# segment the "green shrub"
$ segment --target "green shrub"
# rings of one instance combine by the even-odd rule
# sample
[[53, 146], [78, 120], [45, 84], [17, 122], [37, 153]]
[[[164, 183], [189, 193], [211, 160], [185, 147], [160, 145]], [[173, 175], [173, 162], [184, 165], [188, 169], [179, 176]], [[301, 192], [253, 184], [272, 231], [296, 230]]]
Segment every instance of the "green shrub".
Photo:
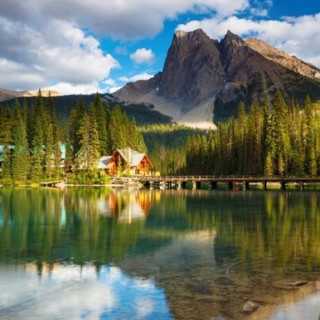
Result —
[[79, 170], [68, 174], [67, 179], [67, 183], [70, 184], [84, 184], [88, 185], [99, 184], [107, 184], [112, 182], [112, 181], [108, 175], [103, 171], [97, 170]]

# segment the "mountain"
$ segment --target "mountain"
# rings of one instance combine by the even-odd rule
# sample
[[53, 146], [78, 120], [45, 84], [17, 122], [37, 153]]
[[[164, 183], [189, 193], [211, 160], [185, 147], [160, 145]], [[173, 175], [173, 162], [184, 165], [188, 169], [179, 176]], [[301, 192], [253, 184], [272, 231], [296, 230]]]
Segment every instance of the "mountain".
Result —
[[[304, 68], [298, 68], [298, 63], [291, 63], [285, 64], [272, 58], [264, 52], [271, 52], [271, 49], [265, 49], [263, 54], [259, 48], [259, 44], [254, 46], [252, 41], [246, 41], [229, 31], [221, 41], [211, 39], [200, 29], [191, 32], [177, 31], [174, 35], [162, 71], [149, 80], [143, 80], [127, 84], [113, 95], [126, 103], [143, 103], [154, 106], [157, 110], [172, 117], [175, 121], [191, 126], [208, 128], [214, 126], [212, 120], [224, 120], [235, 114], [239, 100], [243, 100], [247, 106], [255, 99], [260, 97], [262, 92], [267, 91], [272, 95], [277, 88], [281, 89], [287, 97], [293, 98], [299, 101], [309, 94], [311, 98], [315, 100], [320, 98], [320, 81], [317, 77], [317, 69], [295, 58]], [[308, 65], [314, 72], [306, 71]], [[274, 50], [278, 50], [269, 46]]]
[[26, 93], [26, 91], [17, 91], [2, 89], [0, 89], [0, 102], [3, 101], [9, 100], [18, 97], [23, 97]]
[[259, 39], [255, 38], [247, 38], [245, 40], [246, 44], [254, 50], [258, 52], [266, 58], [274, 62], [276, 62], [289, 69], [312, 79], [320, 81], [320, 69], [309, 63], [307, 63], [294, 56], [291, 56], [287, 53], [283, 51], [277, 49], [273, 47], [267, 43]]
[[[33, 97], [37, 96], [38, 92], [39, 91], [20, 91], [1, 89], [0, 87], [0, 102], [5, 101], [16, 98], [23, 97]], [[52, 96], [57, 96], [59, 95], [58, 92], [54, 91], [45, 90], [41, 90], [42, 94], [44, 97], [49, 95], [49, 91], [51, 95]]]

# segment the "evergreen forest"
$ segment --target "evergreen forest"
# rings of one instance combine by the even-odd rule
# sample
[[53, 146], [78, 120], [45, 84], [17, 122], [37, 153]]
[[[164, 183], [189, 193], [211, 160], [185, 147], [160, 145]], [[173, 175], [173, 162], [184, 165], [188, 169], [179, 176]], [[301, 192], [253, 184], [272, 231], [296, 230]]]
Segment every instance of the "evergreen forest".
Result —
[[[122, 112], [119, 106], [110, 109], [108, 102], [102, 102], [100, 95], [96, 94], [94, 101], [87, 105], [84, 100], [80, 98], [72, 109], [67, 120], [63, 119], [56, 111], [54, 100], [50, 95], [44, 104], [40, 89], [38, 95], [33, 105], [29, 105], [25, 99], [22, 104], [16, 99], [13, 108], [6, 106], [0, 107], [0, 138], [2, 166], [1, 175], [1, 181], [5, 184], [19, 184], [46, 181], [53, 179], [61, 179], [68, 167], [72, 166], [75, 170], [80, 169], [84, 172], [90, 171], [89, 179], [104, 183], [107, 179], [103, 173], [95, 170], [98, 161], [102, 155], [112, 155], [115, 149], [130, 147], [141, 152], [146, 152], [146, 147], [142, 135], [138, 130], [134, 119], [130, 120], [126, 114]], [[65, 164], [61, 163], [62, 158], [67, 159]]]
[[[282, 175], [311, 176], [320, 174], [320, 111], [318, 106], [310, 101], [309, 97], [305, 98], [304, 106], [297, 105], [293, 100], [286, 101], [280, 91], [276, 91], [271, 100], [265, 92], [247, 108], [240, 101], [236, 116], [224, 122], [217, 123], [217, 130], [212, 131], [196, 130], [166, 122], [162, 118], [157, 125], [154, 116], [149, 124], [146, 118], [137, 125], [134, 116], [129, 116], [119, 105], [111, 105], [97, 93], [91, 102], [79, 97], [70, 108], [69, 116], [59, 113], [55, 105], [55, 98], [50, 96], [44, 99], [39, 89], [38, 97], [30, 104], [27, 100], [15, 99], [13, 106], [7, 105], [0, 106], [0, 155], [1, 167], [0, 184], [21, 184], [61, 179], [73, 167], [73, 173], [78, 170], [77, 176], [85, 177], [79, 182], [105, 183], [109, 179], [105, 173], [96, 169], [97, 163], [101, 156], [110, 155], [117, 149], [129, 147], [140, 152], [147, 152], [153, 164], [152, 173], [171, 174], [236, 175]], [[61, 161], [61, 157], [66, 159], [65, 165]]]
[[320, 109], [311, 102], [307, 96], [302, 108], [293, 101], [287, 103], [278, 89], [274, 95], [272, 102], [267, 94], [263, 94], [260, 101], [254, 100], [247, 114], [244, 104], [240, 101], [236, 117], [225, 122], [219, 123], [217, 130], [206, 135], [197, 134], [189, 137], [187, 141], [186, 152], [186, 163], [185, 172], [192, 174], [237, 175], [277, 175], [312, 176], [320, 174]]

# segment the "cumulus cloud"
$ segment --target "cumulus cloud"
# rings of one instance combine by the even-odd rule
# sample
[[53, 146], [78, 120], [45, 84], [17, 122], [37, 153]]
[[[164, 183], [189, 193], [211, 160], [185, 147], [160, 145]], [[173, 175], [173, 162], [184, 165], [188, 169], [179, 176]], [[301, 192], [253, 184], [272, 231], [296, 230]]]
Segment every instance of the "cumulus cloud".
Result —
[[74, 85], [69, 83], [61, 82], [58, 83], [44, 88], [44, 90], [49, 90], [53, 92], [57, 92], [61, 95], [78, 94], [91, 94], [95, 93], [99, 91], [100, 87], [99, 83]]
[[[130, 77], [124, 76], [118, 78], [118, 81], [123, 83], [123, 84], [131, 82], [133, 82], [141, 80], [148, 80], [154, 76], [154, 75], [147, 72], [143, 72], [138, 74], [137, 74]], [[111, 86], [111, 82], [110, 85], [106, 89], [107, 92], [113, 93], [122, 88], [123, 85], [116, 85], [117, 82], [115, 81], [113, 82], [114, 86]]]
[[136, 63], [137, 64], [145, 64], [143, 63], [152, 64], [154, 61], [155, 55], [151, 49], [141, 48], [139, 49], [137, 49], [134, 53], [130, 55], [130, 59]]
[[319, 27], [320, 23], [320, 14], [309, 15], [298, 17], [287, 17], [280, 20], [262, 19], [264, 20], [256, 20], [245, 18], [240, 18], [236, 16], [232, 16], [224, 19], [220, 19], [216, 17], [199, 21], [194, 20], [182, 25], [177, 26], [177, 30], [191, 31], [201, 27], [210, 37], [221, 39], [226, 33], [228, 29], [242, 37], [253, 36], [257, 37], [276, 47], [300, 58], [306, 61], [314, 64], [320, 68], [320, 31]]
[[154, 76], [153, 74], [149, 74], [148, 72], [143, 72], [130, 77], [120, 77], [119, 80], [123, 82], [134, 82], [140, 80], [148, 80]]
[[124, 3], [123, 0], [102, 1], [98, 0], [58, 0], [54, 1], [50, 0], [42, 0], [38, 2], [40, 12], [44, 15], [60, 19], [75, 21], [81, 25], [103, 35], [110, 35], [116, 38], [132, 39], [133, 38], [141, 38], [147, 36], [153, 36], [161, 30], [165, 19], [174, 19], [180, 14], [190, 11], [197, 12], [201, 11], [214, 12], [220, 16], [226, 16], [245, 9], [249, 5], [249, 0], [186, 0], [182, 1], [160, 0], [155, 1], [135, 0], [129, 0]]
[[[12, 0], [8, 1], [0, 1], [0, 65], [1, 71], [0, 88], [28, 90], [47, 87], [58, 88], [64, 92], [72, 93], [83, 89], [87, 92], [95, 92], [103, 87], [109, 89], [118, 87], [118, 83], [104, 83], [104, 79], [108, 79], [112, 70], [120, 65], [111, 54], [106, 53], [101, 49], [100, 36], [124, 40], [133, 40], [154, 36], [162, 30], [164, 21], [176, 19], [182, 14], [190, 13], [205, 14], [208, 18], [201, 21], [192, 21], [178, 27], [187, 31], [202, 27], [212, 38], [221, 38], [228, 29], [243, 36], [255, 35], [288, 52], [320, 66], [319, 15], [287, 18], [278, 21], [266, 19], [274, 0], [186, 0], [182, 1], [162, 0], [153, 1], [139, 0], [104, 0], [40, 0]], [[151, 49], [141, 48], [130, 56], [136, 64], [151, 64], [155, 56]], [[119, 46], [113, 51], [117, 54], [129, 55], [125, 46]], [[253, 15], [255, 18], [243, 18], [243, 13]], [[134, 81], [132, 76], [128, 81]]]
[[119, 67], [118, 62], [109, 54], [105, 53], [101, 50], [99, 41], [91, 35], [87, 34], [79, 28], [69, 22], [58, 20], [51, 20], [44, 24], [40, 28], [36, 25], [18, 22], [0, 16], [0, 28], [2, 31], [0, 34], [0, 65], [2, 75], [0, 79], [0, 87], [10, 89], [32, 90], [32, 89], [48, 87], [52, 83], [58, 83], [59, 88], [63, 88], [63, 93], [66, 93], [68, 88], [94, 87], [97, 92], [99, 81], [107, 77], [112, 69]]
[[123, 87], [121, 86], [118, 86], [114, 87], [109, 88], [108, 92], [109, 90], [109, 93], [113, 93], [117, 91]]

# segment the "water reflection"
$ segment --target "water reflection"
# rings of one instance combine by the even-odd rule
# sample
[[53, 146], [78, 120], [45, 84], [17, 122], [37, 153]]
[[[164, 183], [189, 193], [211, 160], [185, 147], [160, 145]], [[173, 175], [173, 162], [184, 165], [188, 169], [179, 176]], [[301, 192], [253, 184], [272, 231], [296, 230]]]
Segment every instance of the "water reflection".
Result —
[[98, 319], [151, 319], [155, 317], [171, 319], [163, 290], [155, 286], [154, 281], [143, 279], [128, 277], [119, 268], [105, 266], [100, 269], [98, 277], [95, 268], [89, 265], [83, 266], [57, 264], [43, 267], [43, 272], [40, 280], [37, 271], [37, 266], [33, 264], [28, 264], [24, 267], [13, 268], [9, 266], [0, 269], [0, 318], [11, 319]]
[[[156, 311], [159, 318], [169, 319], [171, 313], [179, 319], [266, 319], [276, 312], [277, 307], [306, 298], [310, 300], [319, 289], [317, 282], [320, 278], [320, 203], [316, 192], [258, 192], [168, 191], [115, 192], [111, 190], [90, 188], [75, 188], [62, 191], [38, 189], [0, 190], [0, 277], [5, 278], [11, 271], [20, 282], [31, 281], [36, 274], [40, 279], [39, 292], [47, 287], [51, 288], [54, 279], [69, 271], [73, 289], [82, 293], [83, 270], [90, 269], [96, 280], [92, 284], [92, 295], [110, 295], [104, 283], [109, 283], [110, 270], [118, 270], [128, 283], [133, 279], [151, 279], [153, 289], [163, 292], [170, 311], [163, 305], [161, 311]], [[89, 311], [73, 316], [77, 318], [101, 315], [101, 306], [98, 301], [86, 306]], [[259, 305], [259, 310], [248, 313], [243, 312], [243, 307], [249, 300]], [[15, 295], [22, 295], [18, 284], [4, 301], [15, 302]], [[130, 301], [123, 300], [123, 311], [127, 307], [132, 317], [126, 314], [127, 318], [139, 317], [130, 306]], [[155, 304], [151, 302], [140, 306], [141, 310]], [[0, 306], [2, 316], [9, 310], [4, 306]], [[113, 296], [122, 301], [121, 294], [117, 293]], [[274, 319], [291, 319], [283, 315]], [[102, 309], [111, 310], [106, 303]], [[138, 290], [133, 286], [132, 294]], [[104, 280], [101, 288], [101, 276]], [[111, 288], [113, 294], [117, 289]]]
[[146, 191], [140, 192], [135, 191], [129, 192], [113, 192], [109, 195], [108, 200], [102, 199], [97, 203], [101, 213], [106, 215], [115, 217], [118, 221], [122, 222], [131, 223], [133, 220], [146, 218], [151, 208], [153, 195], [151, 192]]

